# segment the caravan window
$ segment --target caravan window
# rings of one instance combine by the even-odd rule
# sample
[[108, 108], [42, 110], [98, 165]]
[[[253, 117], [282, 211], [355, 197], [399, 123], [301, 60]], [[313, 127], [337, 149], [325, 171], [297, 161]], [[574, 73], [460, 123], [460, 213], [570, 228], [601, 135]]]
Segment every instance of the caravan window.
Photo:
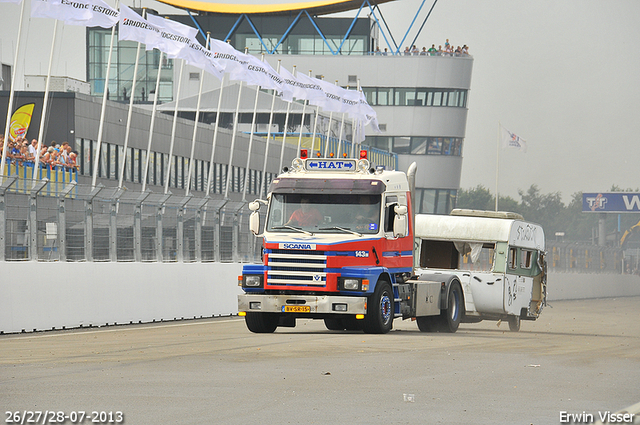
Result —
[[511, 247], [510, 249], [509, 247], [508, 264], [508, 268], [513, 270], [517, 268], [517, 248], [513, 247]]
[[523, 269], [531, 269], [532, 265], [533, 251], [529, 250], [524, 250], [524, 248], [521, 252], [521, 258], [520, 267]]

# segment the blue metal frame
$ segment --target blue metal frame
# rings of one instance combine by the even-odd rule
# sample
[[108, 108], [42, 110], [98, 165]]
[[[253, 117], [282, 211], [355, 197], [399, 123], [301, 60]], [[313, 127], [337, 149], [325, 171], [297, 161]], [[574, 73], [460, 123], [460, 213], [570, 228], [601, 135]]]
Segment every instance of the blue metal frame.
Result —
[[[303, 13], [306, 15], [318, 34], [322, 39], [324, 43], [333, 55], [342, 54], [342, 49], [345, 43], [352, 31], [365, 5], [369, 7], [372, 16], [375, 21], [386, 44], [392, 54], [399, 54], [403, 44], [416, 21], [419, 14], [424, 6], [426, 0], [423, 0], [399, 44], [396, 44], [395, 40], [377, 4], [374, 7], [369, 0], [363, 0], [361, 5], [352, 21], [337, 50], [333, 49], [313, 18], [306, 10], [301, 10], [293, 21], [286, 30], [283, 35], [273, 49], [269, 49], [247, 13], [239, 14], [238, 18], [226, 36], [224, 41], [228, 40], [232, 36], [239, 26], [243, 19], [246, 19], [263, 47], [267, 54], [275, 54], [277, 50], [282, 44], [299, 20]], [[412, 46], [416, 41], [438, 0], [435, 0], [412, 42]], [[202, 35], [206, 39], [206, 35], [194, 17], [188, 9], [187, 11], [190, 17]], [[385, 26], [383, 27], [376, 13], [376, 9], [380, 13], [380, 17]], [[387, 37], [387, 32], [393, 43], [390, 43]]]
[[341, 53], [342, 51], [342, 47], [344, 43], [347, 39], [357, 20], [361, 11], [365, 4], [365, 2], [363, 2], [360, 7], [358, 11], [346, 33], [339, 47], [338, 48], [338, 52]]
[[417, 18], [418, 15], [424, 5], [425, 1], [427, 0], [423, 0], [420, 6], [413, 19], [399, 45], [397, 50], [396, 53], [399, 53], [399, 51], [402, 47], [402, 45], [404, 42]]
[[315, 22], [306, 10], [304, 10], [304, 12], [307, 16], [314, 27], [325, 43], [325, 44], [329, 49], [332, 53], [334, 55], [338, 54], [331, 47], [326, 39], [326, 38]]
[[294, 20], [291, 24], [287, 29], [273, 50], [268, 53], [270, 54], [274, 54], [278, 48], [283, 42], [293, 28], [295, 26], [303, 12], [304, 11], [300, 11]]

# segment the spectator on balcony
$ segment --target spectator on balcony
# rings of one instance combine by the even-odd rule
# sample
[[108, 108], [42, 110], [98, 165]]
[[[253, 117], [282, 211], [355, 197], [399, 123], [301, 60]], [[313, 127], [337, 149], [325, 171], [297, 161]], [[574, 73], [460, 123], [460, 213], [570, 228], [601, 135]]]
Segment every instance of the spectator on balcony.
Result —
[[411, 52], [408, 46], [407, 46], [404, 51], [404, 55], [411, 55]]
[[413, 45], [412, 49], [411, 50], [411, 54], [415, 56], [419, 55], [420, 52], [416, 45]]
[[26, 141], [25, 141], [22, 146], [21, 150], [21, 154], [23, 162], [24, 165], [28, 165], [30, 166], [34, 165], [35, 155], [31, 153], [30, 148], [30, 144]]
[[381, 52], [379, 47], [376, 47], [375, 51], [374, 52], [375, 55], [381, 55]]
[[440, 46], [439, 44], [439, 47], [437, 51], [437, 55], [439, 56], [443, 56], [445, 52], [444, 51], [441, 44]]
[[428, 49], [427, 52], [430, 56], [434, 56], [438, 54], [438, 50], [435, 48], [435, 44], [432, 44], [431, 48]]
[[462, 50], [462, 55], [464, 56], [468, 56], [469, 54], [468, 49], [469, 49], [467, 45], [465, 45], [467, 44], [463, 45]]
[[445, 56], [452, 56], [453, 54], [453, 49], [451, 45], [446, 45], [445, 48]]
[[45, 167], [47, 166], [51, 166], [55, 150], [53, 146], [44, 149], [41, 153], [40, 162], [41, 166]]
[[75, 152], [70, 152], [69, 155], [69, 160], [67, 164], [66, 165], [67, 168], [71, 170], [76, 170], [80, 167], [77, 163], [77, 153]]

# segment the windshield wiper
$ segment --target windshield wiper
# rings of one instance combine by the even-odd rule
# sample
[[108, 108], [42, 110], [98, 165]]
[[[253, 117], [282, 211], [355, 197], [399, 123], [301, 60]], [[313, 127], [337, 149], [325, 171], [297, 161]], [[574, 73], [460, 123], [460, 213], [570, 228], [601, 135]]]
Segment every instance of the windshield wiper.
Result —
[[333, 230], [333, 229], [342, 231], [346, 233], [349, 233], [360, 237], [364, 236], [362, 234], [351, 230], [351, 229], [334, 226], [335, 227], [331, 227], [321, 228], [317, 230]]
[[297, 231], [301, 233], [303, 233], [309, 236], [313, 236], [313, 233], [307, 231], [300, 228], [298, 228], [286, 225], [282, 225], [284, 226], [279, 226], [273, 227], [271, 228], [275, 230], [282, 229], [288, 229]]

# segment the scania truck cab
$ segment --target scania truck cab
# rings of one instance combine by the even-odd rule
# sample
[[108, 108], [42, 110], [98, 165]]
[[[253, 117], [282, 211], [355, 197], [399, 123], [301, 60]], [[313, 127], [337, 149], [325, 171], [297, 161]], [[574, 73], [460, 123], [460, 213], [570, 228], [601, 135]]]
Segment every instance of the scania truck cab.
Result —
[[247, 327], [254, 332], [272, 332], [279, 326], [294, 326], [297, 318], [323, 319], [328, 329], [361, 329], [370, 333], [387, 333], [392, 327], [394, 317], [401, 315], [397, 286], [411, 275], [413, 254], [410, 189], [405, 173], [378, 168], [374, 170], [366, 159], [298, 158], [293, 161], [291, 169], [279, 175], [271, 184], [266, 201], [253, 201], [249, 207], [253, 212], [250, 219], [251, 231], [257, 235], [260, 226], [258, 212], [261, 205], [268, 205], [263, 234], [263, 263], [245, 265], [239, 283], [244, 291], [238, 298], [239, 314], [245, 316]]

